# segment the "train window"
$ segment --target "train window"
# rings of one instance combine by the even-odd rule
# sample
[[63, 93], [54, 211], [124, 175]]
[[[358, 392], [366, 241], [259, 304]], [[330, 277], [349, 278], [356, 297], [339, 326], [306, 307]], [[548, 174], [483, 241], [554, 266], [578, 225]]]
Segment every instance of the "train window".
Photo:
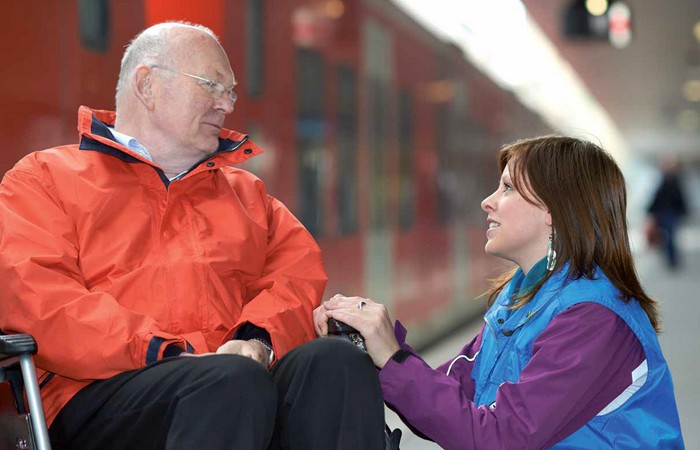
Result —
[[83, 45], [88, 49], [99, 52], [106, 52], [109, 47], [109, 0], [78, 0], [79, 30], [80, 39]]
[[389, 205], [388, 170], [391, 147], [393, 143], [392, 138], [397, 130], [395, 122], [397, 119], [396, 114], [391, 115], [390, 103], [394, 97], [391, 90], [395, 80], [392, 65], [386, 62], [392, 61], [393, 45], [391, 34], [386, 28], [377, 22], [368, 19], [363, 28], [363, 57], [365, 69], [365, 76], [367, 107], [366, 116], [369, 157], [369, 226], [374, 230], [386, 228]]
[[323, 229], [323, 222], [324, 210], [323, 206], [324, 151], [324, 117], [323, 113], [324, 99], [324, 63], [322, 55], [317, 51], [305, 48], [298, 48], [296, 60], [296, 78], [298, 110], [297, 123], [297, 134], [299, 155], [298, 190], [298, 216], [307, 229], [315, 236], [319, 236]]
[[400, 190], [399, 195], [399, 225], [401, 229], [407, 229], [411, 227], [413, 223], [415, 207], [414, 182], [413, 169], [414, 165], [413, 104], [411, 95], [409, 91], [404, 89], [400, 92], [399, 101], [399, 186]]
[[463, 190], [465, 194], [464, 209], [464, 217], [471, 222], [483, 222], [483, 212], [480, 207], [481, 201], [493, 192], [495, 182], [501, 175], [496, 173], [496, 166], [493, 152], [489, 151], [486, 133], [483, 127], [471, 117], [465, 124], [463, 142], [467, 143], [463, 155], [465, 159], [463, 175], [461, 178]]
[[370, 187], [370, 226], [374, 229], [381, 229], [386, 226], [387, 218], [388, 196], [387, 181], [389, 138], [389, 126], [388, 113], [389, 107], [388, 88], [382, 80], [376, 79], [368, 80], [369, 88], [368, 95], [370, 106], [368, 118], [369, 139]]
[[338, 156], [336, 165], [338, 172], [338, 194], [337, 201], [338, 207], [340, 235], [346, 235], [351, 234], [357, 231], [358, 223], [357, 193], [357, 158], [358, 146], [357, 131], [358, 127], [357, 120], [357, 77], [355, 72], [351, 67], [342, 65], [338, 69], [338, 107], [337, 130], [337, 146]]
[[254, 98], [258, 98], [262, 95], [264, 80], [264, 46], [263, 17], [263, 0], [248, 0], [247, 15], [247, 20], [245, 21], [246, 29], [246, 86], [248, 95]]
[[450, 150], [449, 146], [451, 133], [450, 121], [451, 117], [448, 104], [444, 103], [437, 106], [436, 117], [436, 146], [439, 163], [437, 181], [437, 210], [438, 216], [437, 218], [440, 223], [446, 223], [450, 217], [450, 196], [453, 181], [450, 169]]
[[467, 144], [465, 131], [466, 121], [467, 95], [464, 85], [453, 79], [448, 79], [450, 90], [450, 96], [448, 100], [438, 106], [437, 117], [437, 140], [436, 144], [439, 163], [437, 183], [438, 193], [438, 220], [442, 223], [446, 223], [451, 220], [464, 217], [466, 209], [468, 194], [468, 189], [466, 185], [467, 167], [470, 163], [466, 157]]

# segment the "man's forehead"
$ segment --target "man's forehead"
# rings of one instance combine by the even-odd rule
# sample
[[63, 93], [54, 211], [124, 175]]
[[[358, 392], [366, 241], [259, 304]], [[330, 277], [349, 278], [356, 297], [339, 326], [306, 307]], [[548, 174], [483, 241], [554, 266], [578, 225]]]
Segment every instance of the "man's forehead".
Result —
[[199, 74], [203, 76], [214, 76], [220, 80], [232, 80], [233, 85], [237, 84], [235, 74], [230, 65], [229, 60], [224, 50], [217, 40], [208, 34], [197, 29], [189, 29], [185, 28], [180, 31], [177, 42], [173, 41], [173, 46], [178, 59], [183, 64], [184, 70], [196, 70], [208, 72]]
[[215, 64], [212, 64], [212, 69], [210, 73], [214, 74], [214, 79], [224, 81], [231, 80], [230, 86], [234, 86], [238, 85], [235, 74], [231, 68], [228, 64], [224, 69]]

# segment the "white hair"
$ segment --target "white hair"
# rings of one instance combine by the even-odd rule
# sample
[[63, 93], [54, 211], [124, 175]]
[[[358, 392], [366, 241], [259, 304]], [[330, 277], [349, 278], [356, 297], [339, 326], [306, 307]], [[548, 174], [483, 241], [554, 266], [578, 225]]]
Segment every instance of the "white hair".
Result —
[[131, 77], [136, 68], [140, 65], [146, 65], [151, 66], [160, 64], [167, 59], [167, 54], [170, 49], [170, 39], [169, 32], [175, 28], [188, 28], [201, 31], [208, 34], [218, 42], [218, 38], [212, 30], [202, 25], [181, 21], [173, 21], [169, 22], [165, 22], [154, 25], [142, 31], [127, 45], [121, 61], [121, 67], [117, 83], [115, 99], [118, 110], [120, 93], [128, 90]]

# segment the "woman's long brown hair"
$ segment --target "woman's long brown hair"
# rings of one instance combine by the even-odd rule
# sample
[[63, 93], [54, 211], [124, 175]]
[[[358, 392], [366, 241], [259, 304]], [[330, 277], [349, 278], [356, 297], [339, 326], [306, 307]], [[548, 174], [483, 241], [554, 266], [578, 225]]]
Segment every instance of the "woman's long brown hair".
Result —
[[[499, 151], [498, 165], [501, 172], [508, 167], [515, 187], [527, 202], [537, 205], [544, 205], [550, 213], [555, 234], [553, 247], [557, 254], [555, 272], [569, 261], [568, 277], [572, 279], [593, 277], [596, 266], [600, 268], [620, 292], [622, 302], [637, 299], [649, 318], [655, 330], [659, 332], [659, 320], [656, 302], [645, 293], [638, 278], [630, 249], [626, 216], [626, 190], [624, 177], [611, 156], [600, 147], [590, 142], [576, 138], [556, 136], [546, 136], [520, 141], [507, 145]], [[514, 271], [509, 271], [493, 281], [488, 301], [492, 302], [512, 278]], [[527, 293], [516, 299], [516, 308], [529, 302], [551, 273]]]

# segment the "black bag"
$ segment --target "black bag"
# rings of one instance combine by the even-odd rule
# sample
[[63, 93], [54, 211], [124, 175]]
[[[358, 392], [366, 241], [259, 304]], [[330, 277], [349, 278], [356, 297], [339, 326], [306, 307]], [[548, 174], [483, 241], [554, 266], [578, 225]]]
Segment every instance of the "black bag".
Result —
[[[335, 336], [346, 340], [352, 343], [365, 353], [367, 352], [364, 339], [358, 331], [346, 324], [333, 319], [328, 319], [328, 332], [329, 336]], [[384, 432], [385, 438], [385, 450], [399, 450], [399, 444], [402, 433], [400, 429], [391, 430], [386, 423]]]

